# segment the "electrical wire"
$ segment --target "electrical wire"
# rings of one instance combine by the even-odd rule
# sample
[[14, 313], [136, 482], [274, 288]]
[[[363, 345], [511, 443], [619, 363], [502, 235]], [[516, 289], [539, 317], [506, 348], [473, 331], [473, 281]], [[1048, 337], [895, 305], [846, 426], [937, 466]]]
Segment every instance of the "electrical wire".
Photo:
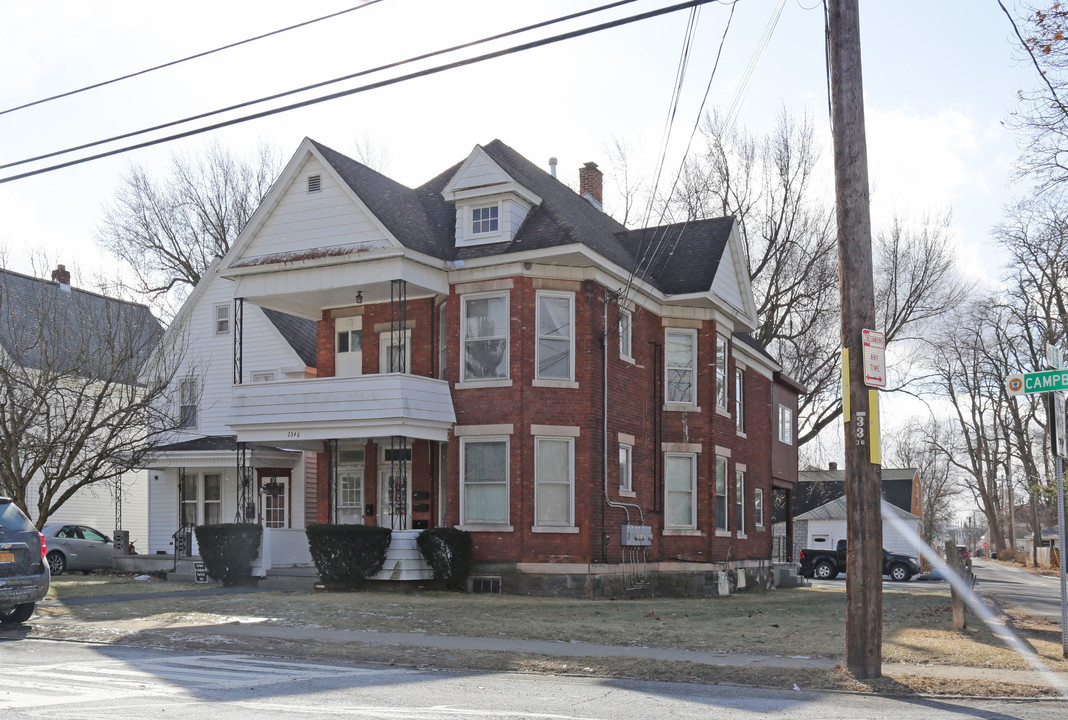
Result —
[[[290, 96], [345, 81], [399, 67], [494, 41], [604, 11], [635, 2], [637, 0], [616, 0], [611, 3], [515, 29], [477, 40], [426, 53], [413, 57], [282, 92], [142, 129], [36, 156], [0, 165], [1, 170], [88, 149], [188, 123]], [[293, 109], [301, 105], [293, 105], [282, 109]], [[185, 135], [177, 135], [170, 139], [177, 139]], [[263, 115], [254, 115], [249, 118], [254, 119]], [[332, 99], [341, 95], [326, 97]], [[365, 88], [381, 87], [375, 85]], [[219, 125], [208, 129], [225, 126]], [[703, 0], [708, 3], [714, 0]]]
[[156, 71], [256, 41], [333, 18], [383, 2], [385, 0], [366, 0], [362, 4], [330, 14], [222, 46], [148, 68], [123, 75], [115, 78], [19, 105], [8, 109], [0, 110], [0, 116], [66, 97], [68, 97]]

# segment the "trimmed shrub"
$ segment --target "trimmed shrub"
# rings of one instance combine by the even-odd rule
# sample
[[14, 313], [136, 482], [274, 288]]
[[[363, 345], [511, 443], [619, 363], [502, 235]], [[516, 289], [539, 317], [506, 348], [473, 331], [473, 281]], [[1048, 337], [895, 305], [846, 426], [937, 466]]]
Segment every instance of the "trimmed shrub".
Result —
[[470, 573], [473, 559], [473, 541], [469, 532], [450, 527], [438, 527], [423, 531], [415, 538], [421, 554], [433, 571], [434, 578], [445, 581], [446, 588], [460, 590], [464, 590], [466, 581]]
[[203, 525], [195, 528], [200, 553], [209, 576], [227, 587], [250, 585], [255, 583], [251, 573], [253, 563], [260, 551], [262, 536], [262, 527], [256, 524], [246, 523], [229, 523], [231, 524]]
[[310, 552], [322, 582], [330, 589], [350, 589], [356, 587], [383, 567], [391, 538], [390, 528], [359, 525], [343, 525], [313, 524], [306, 527]]

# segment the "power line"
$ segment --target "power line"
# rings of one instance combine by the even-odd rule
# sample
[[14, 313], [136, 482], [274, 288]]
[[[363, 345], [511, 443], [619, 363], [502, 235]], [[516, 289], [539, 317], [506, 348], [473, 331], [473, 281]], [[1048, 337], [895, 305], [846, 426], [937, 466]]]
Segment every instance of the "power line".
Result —
[[399, 67], [494, 41], [604, 11], [635, 2], [637, 0], [616, 0], [608, 4], [551, 19], [477, 40], [434, 51], [339, 77], [195, 115], [146, 128], [0, 165], [0, 169], [6, 169], [103, 145], [192, 122], [316, 89], [341, 82]]
[[0, 115], [8, 114], [13, 112], [85, 92], [183, 63], [279, 34], [333, 18], [383, 2], [385, 0], [366, 0], [362, 4], [327, 15], [269, 32], [250, 38], [225, 45], [211, 50], [205, 51], [138, 71], [62, 93], [30, 102], [0, 111]]

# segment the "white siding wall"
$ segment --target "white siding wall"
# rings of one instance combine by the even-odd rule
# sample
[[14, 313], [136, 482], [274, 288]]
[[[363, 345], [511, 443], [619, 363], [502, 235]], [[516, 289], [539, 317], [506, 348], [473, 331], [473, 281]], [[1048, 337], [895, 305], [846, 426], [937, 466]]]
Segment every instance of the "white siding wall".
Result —
[[[314, 158], [309, 158], [283, 197], [243, 253], [241, 257], [256, 257], [273, 253], [312, 249], [366, 241], [383, 240], [386, 236], [357, 205], [326, 168]], [[321, 191], [308, 193], [307, 177], [318, 173], [322, 180]]]
[[740, 309], [745, 308], [741, 296], [739, 282], [735, 269], [734, 259], [729, 242], [724, 249], [722, 258], [718, 266], [712, 286], [712, 291], [732, 307]]
[[452, 182], [453, 186], [458, 189], [480, 187], [498, 183], [510, 182], [512, 178], [506, 174], [483, 152], [478, 152], [474, 156], [469, 166], [464, 169], [463, 173]]
[[[804, 547], [809, 548], [814, 547], [813, 536], [825, 533], [830, 534], [830, 542], [825, 546], [832, 550], [836, 548], [839, 540], [847, 539], [846, 521], [834, 520], [809, 520], [808, 525], [807, 537]], [[887, 523], [883, 522], [883, 547], [891, 552], [915, 555], [916, 551], [904, 536], [899, 533]], [[918, 518], [915, 524], [919, 525]]]
[[[46, 524], [76, 523], [89, 525], [110, 536], [115, 529], [115, 508], [112, 490], [105, 484], [87, 486], [76, 494], [47, 519]], [[123, 529], [130, 531], [131, 540], [146, 545], [148, 536], [148, 495], [147, 474], [144, 470], [127, 473], [123, 476]], [[35, 501], [40, 481], [36, 478], [30, 484], [27, 497], [29, 502], [31, 519], [36, 522]]]

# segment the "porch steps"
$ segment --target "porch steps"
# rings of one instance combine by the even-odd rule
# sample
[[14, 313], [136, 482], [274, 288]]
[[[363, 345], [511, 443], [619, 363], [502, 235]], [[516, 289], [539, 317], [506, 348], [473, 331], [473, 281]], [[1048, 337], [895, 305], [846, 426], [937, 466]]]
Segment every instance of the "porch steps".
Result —
[[400, 581], [429, 580], [433, 578], [433, 572], [422, 557], [416, 542], [416, 538], [421, 531], [393, 531], [391, 541], [382, 570], [368, 579], [376, 581]]

